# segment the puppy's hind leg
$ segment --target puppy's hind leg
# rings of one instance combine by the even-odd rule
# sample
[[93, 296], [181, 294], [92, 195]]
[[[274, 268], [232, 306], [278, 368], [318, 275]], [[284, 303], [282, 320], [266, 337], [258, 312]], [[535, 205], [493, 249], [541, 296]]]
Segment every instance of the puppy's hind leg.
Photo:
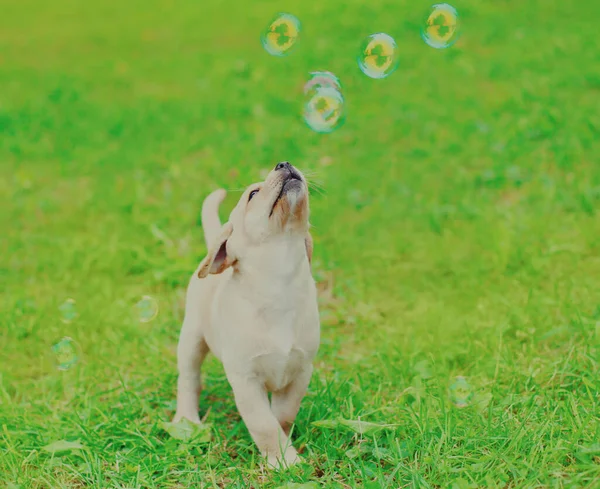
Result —
[[177, 406], [176, 414], [174, 419], [175, 423], [183, 418], [186, 418], [195, 423], [200, 423], [198, 411], [198, 403], [201, 390], [201, 384], [200, 367], [209, 350], [208, 346], [202, 334], [199, 322], [196, 317], [192, 318], [186, 314], [179, 339], [177, 355], [178, 365]]

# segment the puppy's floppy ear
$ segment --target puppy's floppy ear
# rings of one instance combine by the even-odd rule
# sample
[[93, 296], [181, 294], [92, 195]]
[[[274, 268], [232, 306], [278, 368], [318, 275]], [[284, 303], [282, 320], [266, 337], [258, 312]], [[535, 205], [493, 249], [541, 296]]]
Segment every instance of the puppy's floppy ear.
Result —
[[305, 243], [306, 251], [309, 263], [309, 266], [312, 262], [313, 248], [313, 240], [311, 234], [307, 232], [305, 239]]
[[197, 274], [199, 278], [204, 278], [209, 274], [218, 274], [234, 264], [235, 260], [227, 254], [227, 241], [231, 235], [233, 230], [233, 225], [228, 221], [222, 228], [219, 236], [213, 245], [209, 250], [206, 257], [202, 261], [199, 266]]

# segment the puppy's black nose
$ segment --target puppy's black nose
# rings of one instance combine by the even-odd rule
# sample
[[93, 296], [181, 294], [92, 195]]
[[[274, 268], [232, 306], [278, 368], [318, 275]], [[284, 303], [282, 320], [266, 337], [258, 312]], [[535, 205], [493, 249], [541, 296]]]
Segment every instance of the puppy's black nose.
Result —
[[289, 162], [279, 162], [275, 167], [276, 172], [278, 170], [286, 169], [290, 170], [291, 168], [291, 166]]

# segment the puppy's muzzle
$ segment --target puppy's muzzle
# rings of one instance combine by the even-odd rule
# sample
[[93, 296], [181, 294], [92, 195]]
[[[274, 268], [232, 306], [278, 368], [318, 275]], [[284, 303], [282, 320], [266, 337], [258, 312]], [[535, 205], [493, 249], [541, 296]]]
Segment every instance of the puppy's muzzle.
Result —
[[279, 162], [275, 167], [275, 171], [282, 172], [286, 172], [287, 174], [284, 178], [284, 182], [286, 183], [290, 180], [297, 180], [301, 182], [302, 178], [296, 169], [288, 162]]
[[290, 191], [301, 191], [304, 184], [301, 174], [288, 162], [280, 162], [275, 166], [274, 171], [281, 175], [281, 188], [279, 193], [273, 204], [270, 215], [272, 215], [274, 210], [280, 199]]

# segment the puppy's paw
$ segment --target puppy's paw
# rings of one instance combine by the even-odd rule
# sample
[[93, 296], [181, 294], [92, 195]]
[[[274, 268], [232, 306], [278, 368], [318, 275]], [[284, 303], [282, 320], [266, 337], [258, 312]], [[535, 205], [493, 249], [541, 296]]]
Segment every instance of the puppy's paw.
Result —
[[295, 465], [302, 462], [302, 460], [296, 451], [293, 447], [288, 447], [283, 454], [271, 455], [270, 453], [267, 457], [267, 465], [272, 469], [278, 470], [282, 470], [293, 465]]
[[189, 414], [176, 412], [176, 413], [173, 419], [173, 423], [178, 423], [184, 419], [186, 419], [192, 423], [200, 425], [201, 421], [198, 415], [199, 414], [191, 415]]

